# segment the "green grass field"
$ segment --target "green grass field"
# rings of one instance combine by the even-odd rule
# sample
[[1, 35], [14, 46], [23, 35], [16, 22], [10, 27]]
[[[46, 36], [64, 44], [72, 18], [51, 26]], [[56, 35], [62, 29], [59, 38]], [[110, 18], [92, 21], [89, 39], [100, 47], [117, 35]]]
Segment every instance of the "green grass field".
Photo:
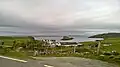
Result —
[[105, 39], [105, 40], [101, 42], [104, 43], [108, 43], [112, 44], [112, 45], [104, 48], [105, 51], [108, 51], [117, 50], [115, 51], [120, 52], [120, 38], [107, 38], [109, 39]]
[[[120, 53], [120, 38], [107, 38], [101, 41], [101, 46], [100, 51], [110, 52], [114, 51], [118, 51], [116, 52]], [[110, 62], [114, 63], [112, 62], [119, 64], [120, 64], [120, 55], [116, 55], [118, 56], [106, 56], [102, 57], [98, 56], [91, 56], [87, 58], [89, 58], [101, 60], [109, 62]], [[88, 41], [90, 42], [80, 42], [85, 45], [83, 46], [87, 48], [89, 47], [87, 46], [91, 44], [95, 44], [98, 42], [92, 41]], [[105, 44], [113, 44], [109, 46], [102, 46]], [[110, 57], [111, 57], [111, 58], [110, 59]], [[117, 59], [116, 60], [116, 58], [117, 58]]]
[[[55, 56], [60, 57], [79, 57], [88, 58], [101, 60], [110, 62], [114, 62], [115, 61], [119, 64], [120, 64], [120, 60], [118, 58], [117, 61], [113, 59], [109, 59], [110, 56], [105, 56], [104, 58], [99, 56], [97, 56], [93, 54], [92, 55], [92, 51], [94, 51], [94, 49], [90, 49], [88, 46], [93, 44], [97, 44], [97, 42], [93, 41], [90, 41], [86, 42], [79, 42], [85, 46], [80, 47], [76, 47], [76, 51], [78, 51], [78, 53], [69, 53], [74, 51], [72, 50], [75, 48], [71, 47], [62, 47], [62, 54], [61, 51], [61, 47], [55, 47], [54, 49], [52, 48], [47, 49], [50, 51], [54, 50], [52, 51], [58, 51], [58, 54], [50, 54], [40, 55], [38, 56], [45, 57], [49, 57], [47, 56], [51, 57]], [[28, 56], [27, 51], [24, 50], [24, 52], [17, 52], [11, 49], [7, 49], [6, 51], [6, 48], [10, 48], [13, 44], [14, 39], [16, 41], [18, 42], [16, 43], [24, 43], [28, 41], [31, 41], [31, 38], [27, 37], [12, 37], [8, 36], [10, 37], [4, 36], [0, 36], [0, 40], [3, 41], [4, 41], [4, 46], [3, 44], [1, 49], [0, 47], [0, 55], [8, 56], [18, 58], [24, 59], [29, 57], [29, 54]], [[100, 51], [110, 51], [110, 52], [114, 50], [115, 50], [120, 53], [120, 38], [107, 38], [102, 41], [101, 42], [101, 46]], [[84, 53], [85, 52], [89, 52], [91, 53], [86, 55], [82, 55], [79, 53]], [[109, 46], [102, 46], [105, 44], [113, 44]], [[43, 47], [43, 49], [46, 49], [46, 47]], [[30, 56], [32, 56], [34, 54], [32, 53]], [[119, 56], [114, 56], [117, 57]]]
[[[26, 36], [27, 37], [19, 37], [5, 36], [0, 36], [0, 41], [4, 41], [2, 42], [4, 42], [4, 45], [1, 45], [1, 42], [0, 42], [0, 46], [3, 48], [0, 48], [0, 55], [9, 56], [10, 57], [23, 59], [27, 58], [27, 57], [26, 53], [22, 52], [17, 52], [13, 50], [9, 49], [12, 47], [13, 43], [13, 41], [16, 41], [20, 43], [25, 43], [27, 41], [32, 40], [30, 38]], [[7, 49], [7, 50], [6, 51], [6, 49]]]
[[14, 40], [21, 42], [26, 42], [24, 41], [30, 40], [30, 38], [26, 36], [27, 37], [18, 37], [6, 36], [0, 36], [0, 41], [3, 41], [4, 42], [4, 46], [5, 45], [11, 46], [12, 45]]
[[[120, 38], [106, 38], [108, 39], [103, 39], [105, 40], [101, 41], [101, 50], [108, 51], [117, 50], [115, 51], [120, 52]], [[87, 42], [81, 42], [82, 45], [83, 43], [85, 47], [89, 47], [87, 46], [91, 44], [96, 44], [98, 42], [93, 41], [89, 41]], [[104, 44], [113, 44], [111, 46], [107, 46], [103, 48], [102, 48]]]

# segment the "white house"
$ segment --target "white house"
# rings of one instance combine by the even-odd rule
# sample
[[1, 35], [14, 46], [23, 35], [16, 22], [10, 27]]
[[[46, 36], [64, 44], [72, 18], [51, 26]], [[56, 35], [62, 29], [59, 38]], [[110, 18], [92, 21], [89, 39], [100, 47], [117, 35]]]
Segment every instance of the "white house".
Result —
[[71, 40], [62, 41], [58, 42], [59, 41], [55, 40], [44, 39], [43, 41], [47, 42], [49, 45], [50, 46], [54, 46], [52, 47], [59, 46], [81, 46], [84, 45], [77, 42], [75, 42]]
[[44, 39], [43, 41], [48, 43], [50, 47], [51, 46], [60, 46], [61, 45], [58, 41], [54, 40]]

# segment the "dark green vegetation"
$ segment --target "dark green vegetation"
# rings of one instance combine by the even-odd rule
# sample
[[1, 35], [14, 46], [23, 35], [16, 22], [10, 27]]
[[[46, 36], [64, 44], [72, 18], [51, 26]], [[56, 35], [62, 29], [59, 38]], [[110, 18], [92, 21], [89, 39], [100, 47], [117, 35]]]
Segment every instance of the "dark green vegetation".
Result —
[[99, 34], [88, 37], [90, 38], [113, 38], [120, 37], [120, 33], [105, 33], [103, 34]]

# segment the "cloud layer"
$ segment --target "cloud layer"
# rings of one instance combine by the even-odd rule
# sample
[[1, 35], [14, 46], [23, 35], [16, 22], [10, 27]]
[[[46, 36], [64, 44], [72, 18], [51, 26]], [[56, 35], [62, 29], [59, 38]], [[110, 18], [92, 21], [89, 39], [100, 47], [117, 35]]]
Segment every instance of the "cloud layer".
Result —
[[[43, 33], [43, 31], [47, 33], [48, 33], [51, 31], [56, 31], [54, 32], [63, 31], [80, 31], [88, 29], [87, 30], [87, 31], [98, 32], [98, 30], [103, 30], [99, 32], [111, 32], [110, 28], [111, 30], [112, 28], [115, 32], [119, 32], [120, 21], [119, 16], [120, 18], [120, 5], [119, 0], [0, 0], [0, 31], [5, 30], [3, 31], [12, 31], [16, 32], [17, 31], [18, 33], [23, 32], [39, 33]], [[3, 28], [4, 26], [4, 29]], [[46, 32], [47, 31], [49, 32]]]

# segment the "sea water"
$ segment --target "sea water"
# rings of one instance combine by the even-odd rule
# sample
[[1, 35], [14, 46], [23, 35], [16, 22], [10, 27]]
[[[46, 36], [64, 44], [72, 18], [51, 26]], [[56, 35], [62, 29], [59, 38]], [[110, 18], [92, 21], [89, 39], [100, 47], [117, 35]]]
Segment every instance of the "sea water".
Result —
[[[79, 42], [89, 41], [102, 40], [104, 39], [102, 38], [89, 38], [85, 36], [80, 36], [78, 37], [72, 37], [75, 39], [71, 40], [68, 41], [72, 41]], [[61, 36], [55, 37], [57, 36], [41, 36], [39, 37], [35, 37], [36, 40], [40, 40], [45, 39], [53, 40], [62, 41], [61, 39], [63, 38]]]

